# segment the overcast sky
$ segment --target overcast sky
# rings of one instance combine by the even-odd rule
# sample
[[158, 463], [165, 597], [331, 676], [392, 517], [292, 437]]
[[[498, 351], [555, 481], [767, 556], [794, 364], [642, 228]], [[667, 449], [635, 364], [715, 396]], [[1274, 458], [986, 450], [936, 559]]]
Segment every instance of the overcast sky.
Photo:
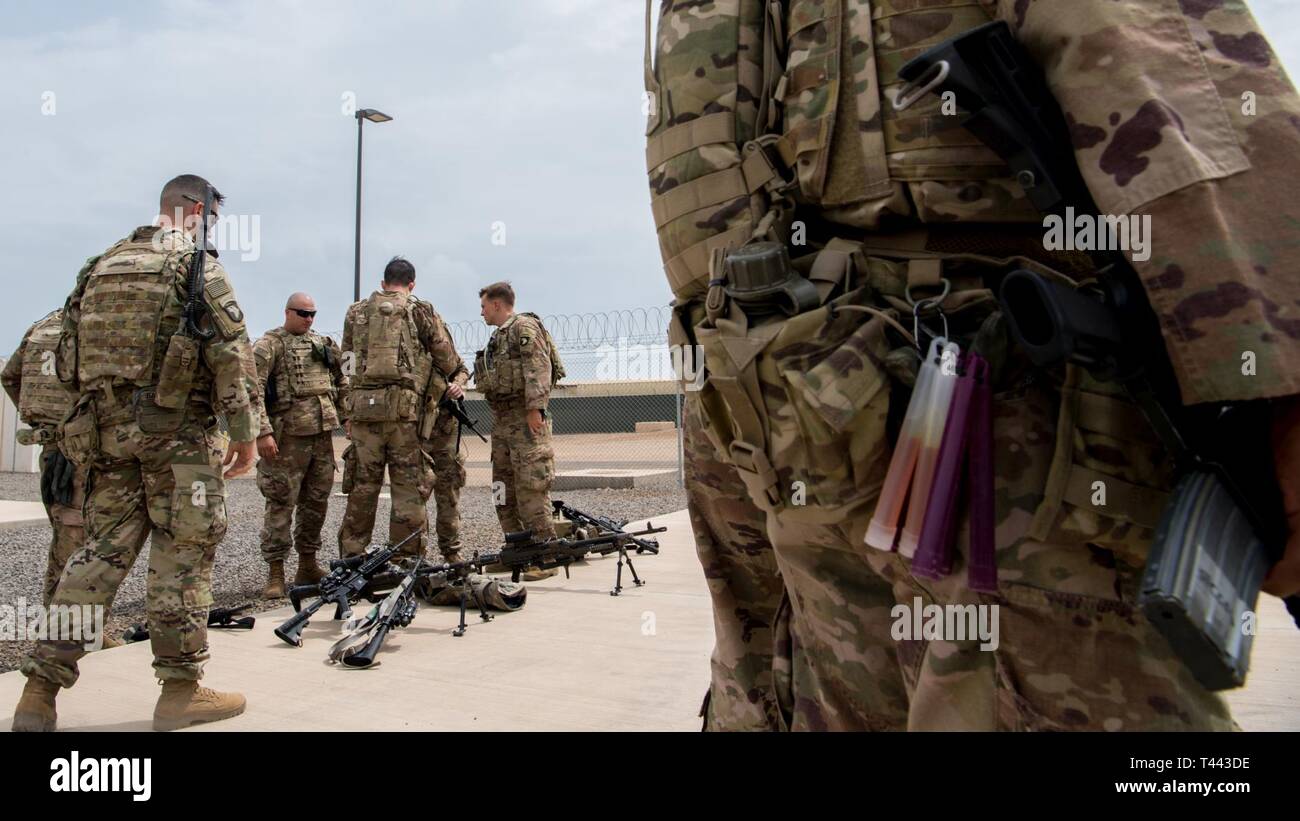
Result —
[[[451, 321], [478, 317], [477, 287], [502, 277], [515, 283], [521, 309], [547, 313], [598, 311], [667, 304], [671, 297], [660, 269], [644, 171], [641, 57], [644, 6], [640, 0], [438, 0], [434, 2], [277, 2], [262, 0], [92, 3], [6, 2], [0, 29], [0, 103], [6, 118], [0, 133], [0, 285], [0, 356], [11, 352], [32, 320], [61, 304], [82, 261], [154, 217], [159, 186], [177, 173], [205, 174], [227, 197], [226, 213], [260, 220], [260, 259], [245, 262], [235, 250], [223, 254], [254, 336], [279, 323], [287, 293], [307, 289], [319, 302], [321, 331], [337, 331], [352, 294], [356, 125], [344, 107], [348, 99], [391, 114], [394, 122], [366, 125], [362, 271], [363, 293], [374, 288], [387, 258], [401, 253], [417, 265], [419, 289]], [[1256, 0], [1251, 5], [1294, 77], [1300, 77], [1300, 5], [1293, 0]], [[494, 244], [494, 223], [504, 223], [505, 245]]]

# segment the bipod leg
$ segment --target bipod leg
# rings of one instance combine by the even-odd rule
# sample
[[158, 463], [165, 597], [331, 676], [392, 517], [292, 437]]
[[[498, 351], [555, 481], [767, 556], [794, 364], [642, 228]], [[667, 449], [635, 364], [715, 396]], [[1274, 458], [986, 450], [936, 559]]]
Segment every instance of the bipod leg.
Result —
[[462, 587], [459, 603], [459, 622], [458, 627], [451, 633], [455, 637], [459, 637], [463, 636], [466, 630], [466, 617], [467, 581], [461, 578], [460, 583]]
[[479, 609], [481, 620], [485, 622], [493, 620], [493, 616], [487, 612], [482, 596], [469, 584], [467, 579], [465, 583], [473, 595], [476, 603]]
[[635, 586], [639, 587], [645, 585], [645, 581], [641, 580], [636, 572], [630, 556], [629, 557], [625, 546], [620, 546], [618, 553], [618, 560], [616, 578], [616, 585], [613, 591], [609, 592], [611, 596], [616, 596], [620, 595], [623, 589], [621, 582], [622, 577], [623, 565], [625, 561], [632, 574]]

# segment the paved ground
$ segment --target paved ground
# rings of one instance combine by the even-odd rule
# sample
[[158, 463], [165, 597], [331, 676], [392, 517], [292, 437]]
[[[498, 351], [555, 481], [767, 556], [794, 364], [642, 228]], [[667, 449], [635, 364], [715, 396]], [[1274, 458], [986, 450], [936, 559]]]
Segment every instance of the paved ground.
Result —
[[[214, 593], [218, 606], [230, 607], [253, 603], [258, 608], [272, 607], [285, 602], [264, 602], [259, 598], [267, 567], [260, 554], [260, 534], [265, 503], [254, 481], [239, 480], [228, 483], [228, 533], [218, 553], [214, 574]], [[32, 603], [39, 602], [50, 535], [42, 513], [36, 524], [0, 531], [0, 603], [11, 603], [23, 598]], [[579, 508], [618, 519], [634, 519], [684, 509], [685, 493], [670, 483], [662, 487], [621, 490], [574, 490], [552, 495]], [[484, 549], [498, 543], [500, 532], [488, 487], [467, 487], [462, 494], [462, 540], [469, 549]], [[109, 621], [109, 630], [118, 636], [133, 623], [143, 622], [144, 583], [148, 546], [120, 590]], [[31, 501], [39, 499], [38, 478], [32, 474], [0, 473], [0, 499]], [[347, 498], [334, 494], [323, 532], [324, 558], [337, 558], [337, 535]], [[13, 669], [28, 650], [27, 642], [0, 641], [0, 672]], [[386, 537], [390, 502], [385, 493], [380, 499], [375, 538]], [[297, 559], [290, 558], [285, 571], [292, 573]]]
[[[286, 608], [260, 616], [254, 632], [212, 632], [212, 657], [204, 683], [242, 691], [250, 701], [245, 715], [196, 729], [216, 731], [360, 730], [698, 730], [698, 705], [707, 686], [713, 637], [708, 591], [694, 554], [687, 517], [684, 512], [653, 520], [671, 528], [660, 536], [661, 554], [633, 558], [647, 585], [611, 598], [616, 558], [598, 558], [564, 576], [530, 584], [526, 607], [482, 624], [474, 617], [465, 637], [450, 636], [458, 618], [455, 608], [421, 607], [413, 625], [393, 635], [375, 668], [357, 671], [333, 667], [325, 661], [329, 645], [339, 637], [339, 625], [325, 617], [309, 624], [303, 648], [289, 648], [274, 637], [271, 629], [292, 611]], [[82, 681], [58, 698], [61, 729], [147, 731], [158, 689], [150, 685], [150, 652], [146, 643], [93, 653], [82, 663]], [[9, 728], [10, 712], [24, 681], [19, 673], [0, 674], [0, 732]]]

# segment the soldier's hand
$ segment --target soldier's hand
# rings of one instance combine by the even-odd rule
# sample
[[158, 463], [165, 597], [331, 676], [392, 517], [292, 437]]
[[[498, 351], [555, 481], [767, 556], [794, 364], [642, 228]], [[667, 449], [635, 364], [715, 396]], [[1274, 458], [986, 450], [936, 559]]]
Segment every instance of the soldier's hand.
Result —
[[541, 411], [537, 409], [532, 409], [527, 412], [527, 419], [530, 431], [535, 435], [539, 435], [544, 430], [545, 422]]
[[259, 456], [263, 459], [272, 460], [278, 457], [279, 452], [278, 445], [272, 434], [267, 434], [257, 439], [257, 449]]
[[1289, 536], [1283, 558], [1274, 566], [1266, 577], [1263, 586], [1264, 591], [1283, 598], [1300, 593], [1300, 397], [1276, 403], [1273, 427], [1273, 441], [1275, 456], [1275, 468], [1288, 521]]
[[244, 474], [252, 467], [254, 460], [255, 442], [250, 440], [242, 442], [231, 442], [222, 465], [230, 465], [229, 469], [224, 472], [223, 478], [233, 478]]
[[451, 383], [447, 389], [447, 395], [453, 400], [459, 400], [465, 397], [465, 392], [462, 386], [456, 383]]

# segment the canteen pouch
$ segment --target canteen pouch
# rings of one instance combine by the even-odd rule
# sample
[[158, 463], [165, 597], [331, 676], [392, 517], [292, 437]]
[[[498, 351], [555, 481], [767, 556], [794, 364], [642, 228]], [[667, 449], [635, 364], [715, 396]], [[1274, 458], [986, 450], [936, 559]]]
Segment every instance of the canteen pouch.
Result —
[[136, 421], [141, 432], [148, 434], [165, 434], [177, 432], [184, 421], [186, 413], [184, 407], [175, 410], [158, 406], [155, 389], [140, 389], [135, 393], [133, 401]]
[[354, 422], [389, 422], [397, 420], [397, 409], [390, 401], [390, 393], [388, 388], [373, 388], [352, 390], [352, 413], [350, 419]]
[[77, 405], [71, 415], [60, 426], [59, 449], [69, 461], [80, 468], [89, 466], [100, 453], [99, 429], [93, 401], [85, 400]]
[[185, 408], [199, 361], [199, 342], [195, 339], [178, 333], [171, 336], [164, 358], [153, 401], [159, 407], [171, 409]]

